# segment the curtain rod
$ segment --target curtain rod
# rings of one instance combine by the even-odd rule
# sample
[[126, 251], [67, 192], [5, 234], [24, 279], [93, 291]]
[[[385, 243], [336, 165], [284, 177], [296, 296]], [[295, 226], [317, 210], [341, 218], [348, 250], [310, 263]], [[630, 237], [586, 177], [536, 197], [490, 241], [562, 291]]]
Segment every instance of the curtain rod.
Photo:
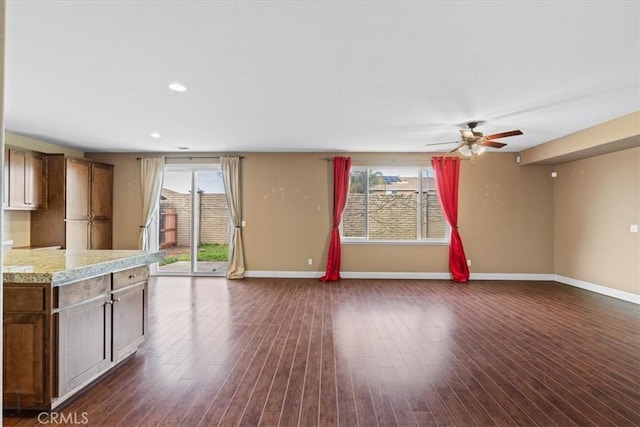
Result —
[[[366, 159], [368, 161], [390, 161], [394, 162], [398, 159], [388, 159], [384, 158], [382, 159]], [[321, 158], [320, 160], [328, 161], [332, 161], [335, 159], [332, 157], [324, 157], [326, 158]], [[468, 157], [458, 157], [462, 160], [470, 160], [470, 158]], [[352, 157], [351, 159], [354, 160], [366, 160], [361, 158], [359, 158], [361, 159]], [[451, 157], [457, 157], [455, 156], [448, 156]]]
[[[165, 159], [186, 159], [190, 160], [197, 159], [219, 159], [223, 156], [196, 156], [198, 157], [190, 156], [165, 156]], [[236, 156], [243, 160], [245, 156]], [[136, 157], [136, 160], [140, 160], [143, 158], [141, 157]], [[233, 156], [228, 156], [231, 157], [235, 157]]]

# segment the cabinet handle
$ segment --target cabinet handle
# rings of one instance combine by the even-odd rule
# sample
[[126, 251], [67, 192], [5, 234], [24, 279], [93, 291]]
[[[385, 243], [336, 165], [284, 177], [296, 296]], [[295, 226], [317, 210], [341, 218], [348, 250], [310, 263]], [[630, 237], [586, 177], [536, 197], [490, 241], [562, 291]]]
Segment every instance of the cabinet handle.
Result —
[[112, 303], [119, 302], [120, 300], [120, 298], [116, 298], [112, 300]]
[[112, 300], [110, 300], [106, 302], [105, 305], [111, 305], [115, 302]]
[[130, 274], [129, 277], [129, 279], [132, 279], [136, 277], [136, 274]]

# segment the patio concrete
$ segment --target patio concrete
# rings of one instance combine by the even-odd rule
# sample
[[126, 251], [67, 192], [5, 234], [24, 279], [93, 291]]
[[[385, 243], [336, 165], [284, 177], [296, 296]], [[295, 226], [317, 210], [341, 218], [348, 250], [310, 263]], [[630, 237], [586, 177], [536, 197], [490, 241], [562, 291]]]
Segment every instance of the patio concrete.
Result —
[[[197, 268], [196, 272], [207, 273], [215, 273], [213, 272], [225, 273], [227, 270], [227, 262], [215, 262], [199, 261], [197, 264]], [[191, 268], [190, 261], [180, 261], [158, 267], [158, 273], [167, 272], [182, 272], [189, 273]]]

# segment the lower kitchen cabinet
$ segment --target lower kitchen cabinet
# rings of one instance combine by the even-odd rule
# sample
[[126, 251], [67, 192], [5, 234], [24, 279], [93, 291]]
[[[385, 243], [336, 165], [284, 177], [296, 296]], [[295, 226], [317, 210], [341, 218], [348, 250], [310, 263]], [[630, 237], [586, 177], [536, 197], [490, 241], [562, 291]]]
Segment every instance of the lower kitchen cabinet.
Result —
[[125, 358], [134, 352], [144, 340], [147, 333], [148, 315], [147, 303], [148, 299], [148, 266], [142, 266], [135, 268], [113, 273], [112, 280], [111, 300], [113, 301], [113, 360], [117, 362]]
[[140, 344], [144, 341], [146, 333], [146, 317], [147, 309], [146, 305], [147, 283], [143, 282], [121, 290], [112, 292], [113, 304], [113, 341], [112, 356], [114, 363], [122, 360], [136, 351]]
[[108, 274], [99, 277], [64, 286], [58, 289], [58, 311], [54, 316], [54, 330], [56, 334], [57, 362], [57, 384], [56, 397], [63, 396], [77, 387], [81, 386], [109, 368], [111, 364], [111, 333], [112, 303], [109, 297], [110, 283]]
[[50, 398], [49, 389], [45, 386], [49, 381], [46, 365], [48, 358], [46, 342], [47, 330], [47, 321], [44, 314], [12, 313], [4, 313], [3, 318], [3, 401], [4, 407], [18, 408], [45, 405]]
[[146, 338], [147, 329], [148, 267], [145, 265], [59, 286], [47, 284], [32, 285], [17, 283], [4, 283], [3, 346], [3, 407], [7, 409], [22, 409], [49, 410], [53, 409], [134, 353]]

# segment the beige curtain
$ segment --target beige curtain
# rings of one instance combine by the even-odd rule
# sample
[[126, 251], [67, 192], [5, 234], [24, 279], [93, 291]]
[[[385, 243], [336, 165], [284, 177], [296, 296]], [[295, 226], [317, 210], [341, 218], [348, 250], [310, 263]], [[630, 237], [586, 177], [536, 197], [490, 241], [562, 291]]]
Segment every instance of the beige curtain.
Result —
[[230, 217], [233, 227], [231, 242], [229, 246], [229, 257], [227, 273], [227, 278], [232, 279], [240, 279], [244, 277], [245, 269], [243, 250], [241, 223], [242, 219], [240, 173], [240, 157], [221, 157], [221, 165], [226, 197], [229, 209]]
[[148, 229], [153, 219], [159, 198], [163, 182], [165, 161], [163, 156], [146, 156], [141, 158], [141, 180], [142, 202], [142, 224], [140, 227], [140, 235], [138, 249], [145, 250], [149, 248], [148, 235]]

